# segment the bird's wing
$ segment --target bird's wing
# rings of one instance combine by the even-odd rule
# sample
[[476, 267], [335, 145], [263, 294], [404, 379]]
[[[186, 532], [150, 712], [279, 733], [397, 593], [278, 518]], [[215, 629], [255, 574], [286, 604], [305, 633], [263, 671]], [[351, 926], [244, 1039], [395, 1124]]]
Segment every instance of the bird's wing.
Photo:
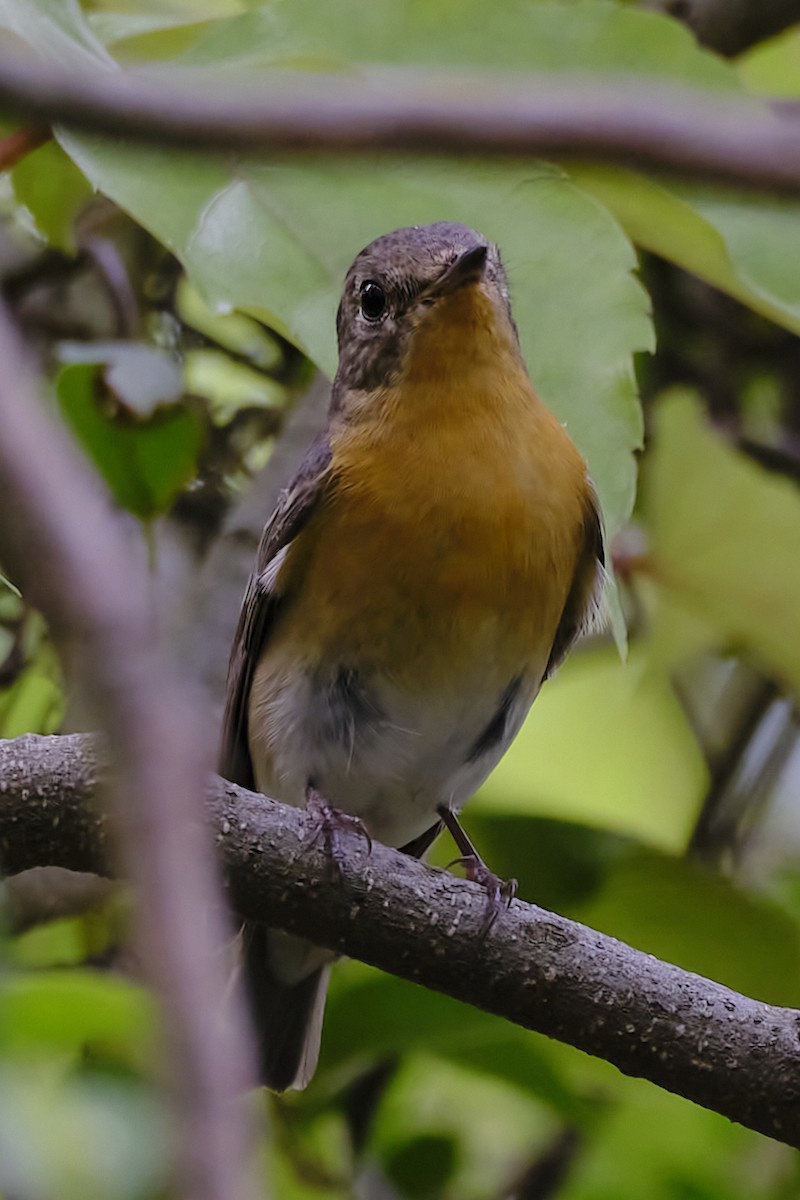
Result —
[[247, 738], [247, 709], [252, 678], [265, 641], [274, 622], [279, 605], [275, 584], [279, 568], [291, 542], [304, 526], [322, 496], [330, 476], [331, 451], [327, 435], [322, 433], [311, 445], [293, 480], [281, 494], [262, 536], [254, 571], [250, 578], [241, 609], [230, 655], [219, 767], [220, 774], [243, 787], [254, 789], [254, 779]]
[[584, 518], [582, 546], [572, 583], [557, 629], [544, 677], [550, 677], [562, 662], [578, 637], [590, 628], [599, 609], [603, 585], [605, 563], [602, 519], [596, 493], [590, 487]]

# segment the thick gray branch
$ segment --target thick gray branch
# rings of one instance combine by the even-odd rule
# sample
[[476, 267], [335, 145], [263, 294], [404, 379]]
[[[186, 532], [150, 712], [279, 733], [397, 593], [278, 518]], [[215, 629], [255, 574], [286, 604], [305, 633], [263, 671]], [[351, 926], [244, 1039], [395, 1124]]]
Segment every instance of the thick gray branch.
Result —
[[794, 193], [800, 192], [800, 121], [794, 114], [773, 112], [767, 104], [730, 93], [666, 83], [577, 74], [569, 78], [527, 74], [370, 70], [366, 77], [308, 75], [267, 80], [258, 89], [231, 91], [216, 87], [213, 75], [189, 88], [149, 74], [146, 80], [113, 69], [80, 74], [7, 52], [0, 53], [0, 111], [35, 122], [58, 123], [120, 138], [223, 151], [256, 149], [285, 152], [426, 153], [509, 155], [567, 155], [624, 162], [699, 178]]
[[[800, 1012], [757, 1002], [538, 907], [515, 900], [485, 940], [479, 935], [485, 900], [480, 888], [375, 843], [371, 853], [358, 836], [342, 834], [346, 854], [341, 881], [332, 878], [323, 848], [312, 840], [307, 815], [212, 777], [206, 802], [236, 908], [245, 917], [264, 920], [607, 1059], [628, 1074], [640, 1076], [774, 1138], [800, 1147]], [[43, 863], [98, 870], [105, 869], [105, 831], [91, 804], [98, 775], [92, 739], [74, 735], [48, 739], [29, 736], [0, 744], [0, 854], [9, 873]]]

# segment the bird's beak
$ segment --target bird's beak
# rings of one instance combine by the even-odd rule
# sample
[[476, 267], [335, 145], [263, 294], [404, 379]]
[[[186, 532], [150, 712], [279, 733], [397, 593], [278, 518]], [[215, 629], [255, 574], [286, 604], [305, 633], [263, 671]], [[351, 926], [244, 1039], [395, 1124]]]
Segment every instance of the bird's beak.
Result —
[[447, 269], [442, 276], [429, 287], [427, 294], [432, 298], [438, 298], [448, 295], [465, 286], [480, 282], [484, 277], [489, 248], [487, 244], [482, 244], [462, 253]]

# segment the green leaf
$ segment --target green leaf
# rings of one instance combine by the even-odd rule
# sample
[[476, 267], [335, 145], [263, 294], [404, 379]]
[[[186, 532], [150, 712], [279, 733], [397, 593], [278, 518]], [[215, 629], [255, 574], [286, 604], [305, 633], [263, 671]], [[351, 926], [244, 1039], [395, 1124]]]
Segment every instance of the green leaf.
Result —
[[173, 60], [206, 34], [209, 27], [222, 15], [229, 16], [240, 11], [240, 0], [194, 0], [182, 10], [173, 8], [165, 10], [162, 0], [152, 6], [139, 0], [137, 11], [97, 11], [90, 14], [91, 29], [106, 46], [113, 46], [115, 56], [124, 62]]
[[[326, 1014], [322, 1051], [316, 1086], [324, 1094], [326, 1088], [344, 1082], [376, 1060], [388, 1056], [428, 1053], [522, 1088], [551, 1109], [572, 1120], [585, 1111], [583, 1103], [543, 1052], [541, 1039], [475, 1008], [356, 963], [339, 966], [333, 976]], [[369, 1021], [365, 1023], [363, 1013], [369, 1012]]]
[[221, 313], [213, 311], [184, 277], [179, 282], [177, 292], [177, 304], [182, 320], [220, 346], [249, 360], [253, 366], [266, 371], [278, 369], [281, 362], [281, 349], [275, 337], [258, 322], [240, 313], [233, 312]]
[[756, 1200], [788, 1200], [796, 1182], [794, 1152], [644, 1081], [621, 1076], [605, 1064], [568, 1052], [578, 1071], [595, 1077], [594, 1086], [614, 1099], [588, 1129], [586, 1140], [558, 1200]]
[[795, 484], [769, 473], [726, 445], [704, 422], [697, 399], [685, 392], [674, 392], [659, 402], [654, 419], [654, 439], [644, 495], [644, 506], [652, 534], [653, 567], [669, 606], [682, 609], [716, 631], [717, 642], [727, 649], [751, 656], [767, 673], [796, 688], [800, 683], [800, 642], [797, 636], [797, 615], [800, 610], [800, 494]]
[[[9, 939], [6, 948], [9, 960], [18, 967], [42, 969], [57, 966], [72, 966], [100, 960], [124, 940], [127, 930], [125, 893], [109, 884], [109, 893], [103, 899], [94, 888], [93, 907], [75, 916], [63, 917], [36, 925]], [[88, 879], [84, 875], [75, 879]]]
[[32, 0], [28, 3], [17, 0], [0, 0], [0, 29], [6, 30], [27, 43], [38, 55], [64, 67], [72, 67], [80, 71], [114, 67], [114, 61], [90, 29], [77, 0]]
[[65, 1078], [45, 1064], [26, 1062], [23, 1067], [0, 1068], [0, 1186], [4, 1196], [35, 1197], [39, 1200], [140, 1200], [157, 1195], [166, 1195], [167, 1145], [167, 1118], [152, 1096], [131, 1081], [122, 1082], [84, 1075], [77, 1078]]
[[793, 265], [800, 251], [800, 205], [794, 201], [765, 197], [757, 200], [752, 196], [694, 187], [683, 186], [675, 189], [680, 197], [722, 236], [727, 251], [735, 266], [738, 278], [753, 297], [751, 308], [763, 304], [766, 315], [795, 332], [800, 332], [800, 281]]
[[[0, 736], [10, 738], [29, 732], [48, 734], [57, 732], [64, 713], [64, 699], [60, 665], [52, 644], [47, 637], [40, 616], [28, 614], [16, 636], [22, 638], [20, 647], [23, 656], [19, 673], [4, 688], [0, 688]], [[16, 592], [0, 590], [0, 621], [9, 623], [11, 629], [23, 616], [23, 607]], [[11, 647], [10, 642], [1, 649], [6, 654]]]
[[34, 662], [24, 670], [11, 686], [0, 691], [0, 737], [13, 738], [29, 732], [48, 734], [57, 732], [63, 716], [65, 704], [63, 692], [54, 678]]
[[666, 187], [632, 171], [612, 167], [578, 166], [570, 168], [570, 176], [578, 186], [593, 196], [613, 213], [629, 237], [638, 245], [673, 262], [719, 288], [762, 315], [793, 332], [800, 332], [800, 284], [792, 266], [800, 233], [800, 206], [793, 202], [706, 191], [677, 184]]
[[282, 11], [273, 4], [255, 4], [244, 14], [210, 25], [207, 34], [181, 59], [184, 64], [256, 69], [293, 66], [316, 69], [348, 69], [351, 63], [412, 63], [416, 65], [500, 68], [504, 70], [606, 70], [630, 74], [674, 76], [713, 88], [734, 88], [738, 84], [733, 69], [715, 56], [700, 49], [685, 27], [660, 15], [601, 0], [580, 0], [568, 4], [544, 0], [534, 3], [507, 0], [493, 9], [491, 25], [487, 26], [484, 0], [442, 0], [433, 6], [410, 0], [375, 0], [367, 7], [359, 0], [296, 0]]
[[745, 86], [752, 91], [774, 97], [793, 99], [800, 97], [800, 26], [795, 25], [777, 36], [757, 44], [738, 58], [736, 63], [737, 71]]
[[582, 922], [656, 956], [717, 981], [743, 993], [769, 1003], [792, 1006], [800, 1004], [800, 927], [776, 905], [737, 888], [729, 881], [682, 858], [666, 857], [644, 849], [629, 853], [609, 870], [604, 886], [589, 903], [572, 911]]
[[151, 1041], [154, 1025], [153, 1003], [143, 989], [120, 977], [86, 970], [51, 970], [7, 977], [0, 984], [0, 1044], [8, 1051], [32, 1050], [45, 1047], [78, 1052], [89, 1042], [108, 1042], [143, 1046]]
[[54, 246], [71, 254], [76, 250], [74, 227], [75, 218], [92, 194], [92, 190], [86, 178], [56, 142], [50, 141], [28, 155], [12, 170], [11, 177], [16, 200], [28, 209], [40, 234]]
[[34, 927], [15, 937], [7, 948], [8, 955], [18, 967], [39, 967], [72, 966], [82, 963], [87, 957], [87, 942], [81, 918], [74, 917], [55, 920]]
[[181, 399], [183, 388], [181, 369], [175, 359], [164, 350], [147, 344], [125, 341], [94, 341], [90, 343], [61, 342], [59, 348], [59, 358], [65, 363], [104, 364], [103, 376], [107, 387], [129, 412], [140, 417], [151, 416], [157, 408], [177, 403]]
[[403, 1196], [412, 1197], [416, 1200], [437, 1200], [455, 1172], [457, 1156], [457, 1144], [454, 1138], [446, 1134], [422, 1133], [410, 1138], [399, 1145], [394, 1146], [390, 1153], [384, 1155], [383, 1161], [388, 1177]]
[[[354, 1054], [368, 1058], [422, 1049], [433, 1050], [446, 1054], [451, 1048], [460, 1049], [466, 1044], [479, 1044], [484, 1040], [496, 1040], [496, 1023], [492, 1017], [450, 999], [360, 965], [348, 965], [346, 970], [337, 971], [332, 982], [327, 1010], [323, 1065], [327, 1071], [337, 1068]], [[363, 1012], [370, 1012], [369, 1023], [363, 1020]]]
[[[430, 1056], [415, 1056], [404, 1063], [382, 1100], [371, 1139], [371, 1151], [388, 1175], [402, 1165], [406, 1168], [394, 1182], [411, 1189], [406, 1194], [457, 1197], [461, 1200], [481, 1200], [513, 1194], [503, 1183], [516, 1177], [522, 1164], [550, 1138], [554, 1123], [551, 1116], [529, 1095], [488, 1076]], [[451, 1172], [449, 1188], [433, 1193], [425, 1191], [425, 1180], [412, 1179], [405, 1148], [430, 1135], [453, 1143], [447, 1164]], [[439, 1169], [444, 1169], [442, 1147], [438, 1147]]]
[[161, 407], [148, 421], [121, 420], [106, 414], [101, 407], [100, 368], [91, 362], [67, 365], [59, 373], [56, 386], [60, 409], [65, 420], [108, 484], [118, 504], [143, 519], [149, 519], [167, 510], [177, 494], [193, 477], [203, 438], [203, 427], [194, 413], [182, 406]]
[[210, 415], [215, 422], [224, 424], [232, 420], [238, 410], [253, 408], [279, 408], [286, 402], [286, 389], [262, 373], [254, 371], [245, 364], [234, 362], [225, 354], [214, 350], [192, 350], [186, 354], [184, 376], [188, 392], [201, 395], [205, 398]]

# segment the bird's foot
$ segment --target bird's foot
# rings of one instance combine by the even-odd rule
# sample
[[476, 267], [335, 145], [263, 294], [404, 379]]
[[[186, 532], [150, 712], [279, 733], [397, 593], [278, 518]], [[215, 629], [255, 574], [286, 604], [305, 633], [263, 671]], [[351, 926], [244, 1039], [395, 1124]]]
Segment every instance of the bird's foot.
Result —
[[517, 891], [517, 879], [504, 880], [489, 869], [480, 856], [466, 833], [461, 826], [454, 812], [443, 805], [438, 808], [439, 816], [447, 828], [461, 853], [449, 866], [458, 864], [464, 866], [467, 878], [483, 887], [486, 894], [486, 905], [481, 927], [481, 936], [485, 937], [495, 923], [503, 907], [508, 908]]
[[508, 908], [516, 894], [518, 885], [515, 878], [504, 880], [489, 869], [483, 861], [475, 854], [469, 854], [458, 857], [448, 865], [460, 865], [464, 867], [467, 878], [484, 888], [486, 895], [486, 904], [480, 931], [482, 938], [487, 935], [495, 923], [503, 908]]
[[372, 852], [372, 839], [364, 823], [359, 817], [349, 814], [331, 806], [323, 795], [310, 784], [306, 791], [306, 810], [314, 820], [315, 828], [309, 841], [309, 847], [322, 840], [331, 865], [336, 874], [341, 878], [343, 874], [343, 864], [345, 857], [341, 844], [340, 834], [344, 831], [358, 834], [367, 842], [367, 854]]

